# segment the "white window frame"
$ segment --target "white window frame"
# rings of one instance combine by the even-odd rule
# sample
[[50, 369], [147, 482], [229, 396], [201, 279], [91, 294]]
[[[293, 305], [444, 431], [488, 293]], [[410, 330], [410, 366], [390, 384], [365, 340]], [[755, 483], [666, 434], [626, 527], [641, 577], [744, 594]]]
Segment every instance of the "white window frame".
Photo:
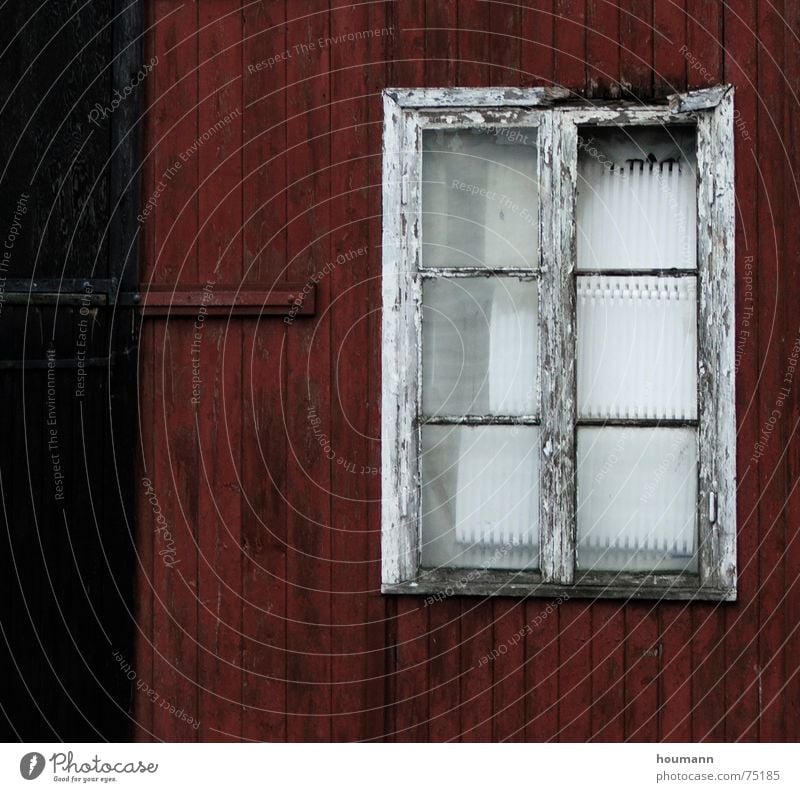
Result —
[[[727, 600], [736, 599], [736, 438], [734, 388], [734, 256], [733, 87], [725, 85], [674, 96], [660, 104], [588, 103], [559, 88], [501, 89], [392, 89], [384, 90], [382, 330], [382, 589], [384, 593], [545, 596]], [[631, 126], [664, 123], [697, 125], [698, 433], [698, 574], [576, 572], [575, 555], [576, 442], [575, 305], [577, 160], [578, 126]], [[424, 128], [539, 126], [540, 261], [537, 276], [539, 298], [540, 445], [539, 572], [480, 569], [423, 570], [420, 566], [419, 539], [420, 492], [418, 415], [420, 400], [421, 277], [420, 273], [422, 132]]]

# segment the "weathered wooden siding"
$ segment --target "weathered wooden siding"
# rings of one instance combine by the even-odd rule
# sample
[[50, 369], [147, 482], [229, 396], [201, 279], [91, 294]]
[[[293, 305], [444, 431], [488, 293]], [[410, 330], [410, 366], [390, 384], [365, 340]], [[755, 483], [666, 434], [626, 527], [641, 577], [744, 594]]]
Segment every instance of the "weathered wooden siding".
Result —
[[[140, 489], [137, 672], [155, 691], [199, 722], [199, 729], [140, 695], [136, 707], [139, 739], [350, 740], [800, 740], [800, 641], [797, 423], [800, 405], [793, 382], [760, 459], [751, 459], [785, 379], [798, 331], [798, 136], [796, 99], [800, 74], [796, 42], [800, 12], [793, 3], [548, 0], [516, 3], [473, 0], [344, 3], [151, 0], [147, 57], [160, 58], [149, 87], [144, 200], [166, 185], [143, 224], [142, 282], [202, 291], [205, 284], [301, 284], [333, 262], [316, 285], [316, 313], [284, 322], [279, 315], [206, 317], [199, 342], [200, 399], [192, 404], [194, 316], [143, 316], [140, 358], [141, 475], [151, 480], [176, 547], [171, 567], [150, 503]], [[380, 89], [386, 86], [562, 85], [591, 97], [656, 96], [722, 81], [736, 85], [737, 289], [739, 592], [736, 604], [566, 602], [548, 612], [545, 600], [451, 598], [427, 606], [423, 598], [380, 596], [380, 415]], [[198, 147], [174, 175], [164, 175], [216, 122], [233, 113], [233, 119]], [[319, 47], [316, 40], [383, 28], [392, 33]], [[507, 650], [491, 663], [478, 661], [501, 646]], [[538, 625], [524, 641], [513, 637], [528, 624]]]

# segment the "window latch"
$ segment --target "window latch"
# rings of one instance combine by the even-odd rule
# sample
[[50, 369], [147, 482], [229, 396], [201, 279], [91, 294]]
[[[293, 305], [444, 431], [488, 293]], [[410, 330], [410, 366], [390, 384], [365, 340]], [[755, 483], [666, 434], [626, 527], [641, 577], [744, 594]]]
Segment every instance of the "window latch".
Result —
[[717, 497], [715, 492], [711, 491], [709, 494], [709, 524], [715, 524], [717, 519]]

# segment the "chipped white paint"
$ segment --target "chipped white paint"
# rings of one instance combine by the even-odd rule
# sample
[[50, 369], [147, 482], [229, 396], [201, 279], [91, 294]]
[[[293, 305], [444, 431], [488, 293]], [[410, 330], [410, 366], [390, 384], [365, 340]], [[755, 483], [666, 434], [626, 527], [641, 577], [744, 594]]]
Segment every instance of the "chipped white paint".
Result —
[[[473, 594], [602, 596], [695, 599], [735, 599], [735, 451], [733, 293], [733, 89], [723, 86], [670, 98], [670, 105], [585, 105], [564, 89], [397, 89], [384, 91], [383, 264], [382, 522], [383, 591], [389, 593], [431, 593], [448, 582], [448, 570], [434, 572], [419, 570], [419, 444], [417, 416], [420, 393], [420, 331], [421, 129], [489, 125], [538, 126], [540, 153], [540, 403], [541, 419], [540, 544], [541, 574], [485, 571], [460, 593]], [[698, 126], [698, 223], [699, 335], [698, 339], [700, 490], [698, 517], [700, 536], [700, 588], [692, 576], [668, 575], [583, 574], [575, 581], [575, 308], [574, 279], [576, 230], [575, 219], [578, 129], [581, 124], [637, 125], [689, 122]], [[445, 273], [430, 271], [424, 277], [436, 277]]]
[[521, 106], [534, 107], [551, 105], [555, 102], [575, 97], [573, 92], [558, 86], [551, 87], [521, 88], [454, 88], [432, 89], [387, 89], [383, 94], [396, 102], [402, 108], [431, 108], [454, 107], [472, 108], [483, 107]]
[[[699, 374], [699, 499], [700, 563], [701, 585], [729, 590], [728, 600], [736, 597], [736, 461], [734, 295], [734, 246], [735, 242], [733, 128], [733, 88], [727, 88], [712, 109], [701, 114], [698, 120], [698, 266], [699, 288], [698, 342]], [[714, 519], [710, 519], [711, 499], [715, 500]]]

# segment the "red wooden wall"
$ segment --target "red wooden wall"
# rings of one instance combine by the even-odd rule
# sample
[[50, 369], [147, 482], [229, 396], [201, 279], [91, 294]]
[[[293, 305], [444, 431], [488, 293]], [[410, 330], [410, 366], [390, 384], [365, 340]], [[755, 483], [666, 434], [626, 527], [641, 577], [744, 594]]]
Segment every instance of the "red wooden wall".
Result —
[[[145, 311], [140, 348], [141, 473], [153, 486], [140, 489], [136, 723], [141, 740], [636, 740], [800, 740], [800, 595], [798, 381], [776, 409], [799, 328], [798, 118], [800, 6], [788, 0], [618, 0], [315, 2], [308, 0], [150, 0], [146, 58], [159, 57], [148, 85], [143, 202], [164, 186], [143, 223], [142, 284], [198, 291], [233, 283], [245, 293], [257, 284], [303, 283], [339, 256], [367, 247], [318, 279], [314, 316], [207, 316], [193, 361], [195, 318]], [[568, 601], [538, 621], [547, 601], [453, 597], [427, 606], [424, 599], [380, 595], [379, 448], [381, 216], [381, 89], [386, 86], [564, 85], [592, 97], [616, 96], [627, 88], [645, 97], [725, 81], [737, 85], [737, 304], [739, 460], [739, 600], [736, 604], [638, 603]], [[759, 460], [751, 460], [763, 428], [775, 409], [778, 420]], [[185, 157], [202, 135], [231, 112], [233, 117]], [[200, 398], [192, 404], [193, 375], [201, 377]], [[486, 664], [480, 658], [503, 645], [506, 652]], [[523, 641], [513, 639], [529, 622], [537, 625]], [[349, 41], [346, 34], [391, 29]]]

